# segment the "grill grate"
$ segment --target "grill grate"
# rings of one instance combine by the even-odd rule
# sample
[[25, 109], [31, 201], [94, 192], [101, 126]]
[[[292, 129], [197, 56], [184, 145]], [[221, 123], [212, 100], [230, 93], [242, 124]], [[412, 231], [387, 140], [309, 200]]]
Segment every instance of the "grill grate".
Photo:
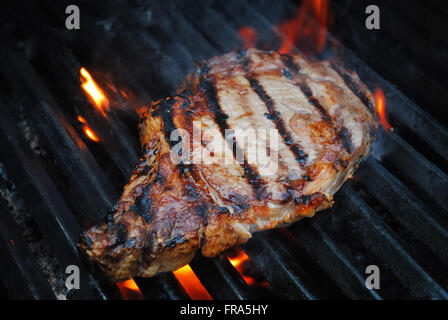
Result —
[[[94, 221], [100, 220], [118, 197], [137, 160], [139, 149], [136, 130], [138, 118], [129, 101], [106, 86], [110, 82], [133, 93], [139, 103], [170, 95], [193, 68], [191, 62], [241, 47], [238, 28], [248, 25], [259, 31], [258, 46], [279, 47], [279, 37], [272, 24], [295, 10], [295, 5], [287, 1], [194, 1], [173, 1], [150, 3], [143, 1], [109, 1], [107, 6], [79, 0], [82, 17], [81, 31], [64, 31], [65, 9], [69, 1], [46, 1], [4, 3], [0, 15], [4, 23], [0, 30], [3, 46], [0, 55], [0, 197], [0, 296], [4, 291], [9, 298], [120, 299], [121, 295], [117, 286], [89, 273], [78, 256], [76, 246], [80, 232]], [[431, 116], [439, 114], [433, 109], [423, 110], [329, 34], [329, 43], [337, 43], [337, 58], [356, 71], [371, 89], [380, 86], [386, 93], [389, 116], [396, 131], [389, 133], [380, 132], [377, 148], [356, 174], [355, 179], [345, 184], [335, 197], [335, 206], [326, 212], [286, 228], [256, 234], [252, 240], [242, 246], [254, 267], [270, 283], [268, 288], [249, 287], [223, 253], [210, 260], [197, 255], [189, 265], [214, 299], [286, 298], [293, 299], [351, 298], [358, 299], [409, 298], [448, 299], [448, 276], [445, 271], [448, 264], [448, 177], [446, 173], [448, 154], [448, 129]], [[187, 293], [171, 272], [152, 278], [135, 280], [145, 299], [189, 299]], [[80, 87], [79, 70], [84, 65], [102, 82], [113, 105], [107, 119], [94, 109]], [[81, 268], [81, 289], [68, 291], [64, 288], [65, 266], [74, 264]], [[382, 290], [366, 290], [364, 269], [371, 264], [380, 265]], [[56, 262], [53, 282], [43, 269], [41, 259], [31, 245], [34, 240], [42, 242], [43, 251]], [[86, 138], [77, 119], [81, 114], [100, 137], [101, 143], [95, 143]], [[24, 203], [20, 213], [26, 216], [32, 227], [18, 221], [14, 202]], [[341, 6], [334, 7], [335, 13], [348, 14], [353, 8]], [[367, 47], [358, 48], [361, 57], [367, 57]], [[397, 66], [393, 71], [401, 75], [410, 74]], [[437, 77], [422, 73], [417, 75], [437, 81]], [[30, 228], [32, 237], [24, 235], [24, 227]], [[392, 50], [386, 42], [383, 46], [386, 53]], [[350, 14], [346, 24], [355, 26]], [[402, 20], [399, 31], [408, 30]], [[443, 97], [448, 92], [438, 86]], [[15, 201], [5, 200], [10, 193]], [[325, 59], [328, 51], [319, 56]]]

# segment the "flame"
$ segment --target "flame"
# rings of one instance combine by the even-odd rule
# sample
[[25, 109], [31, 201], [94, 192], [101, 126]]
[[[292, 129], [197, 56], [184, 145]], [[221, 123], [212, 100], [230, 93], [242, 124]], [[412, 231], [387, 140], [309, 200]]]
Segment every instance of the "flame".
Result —
[[386, 112], [386, 101], [384, 93], [382, 89], [378, 87], [375, 91], [374, 96], [375, 97], [377, 113], [379, 117], [381, 125], [387, 130], [389, 131], [393, 128], [390, 124], [387, 119]]
[[237, 270], [243, 278], [245, 282], [249, 285], [253, 285], [256, 281], [251, 277], [244, 274], [244, 269], [243, 267], [245, 262], [250, 260], [246, 253], [242, 250], [237, 250], [239, 251], [236, 257], [227, 257], [230, 262]]
[[[325, 46], [327, 36], [326, 36], [329, 17], [328, 10], [329, 0], [303, 0], [296, 13], [295, 17], [283, 23], [276, 27], [277, 31], [281, 34], [282, 42], [279, 51], [281, 54], [291, 53], [296, 43], [298, 43], [303, 39], [307, 39], [318, 53], [322, 52]], [[313, 19], [316, 22], [312, 22]]]
[[99, 142], [100, 140], [96, 134], [88, 125], [86, 119], [81, 116], [78, 116], [77, 119], [79, 122], [83, 124], [83, 130], [86, 136], [91, 140], [95, 142]]
[[123, 297], [123, 299], [128, 300], [141, 300], [143, 299], [143, 295], [140, 290], [139, 288], [133, 279], [132, 279], [121, 282], [118, 282], [117, 285]]
[[[105, 90], [102, 89], [95, 81], [89, 72], [83, 67], [80, 69], [81, 81], [81, 86], [88, 96], [95, 108], [106, 118], [108, 118], [108, 113], [112, 108], [116, 109], [120, 109], [123, 111], [133, 111], [136, 115], [141, 116], [147, 108], [141, 107], [143, 100], [138, 97], [128, 88], [118, 88], [108, 80], [103, 80]], [[104, 93], [108, 93], [109, 97]], [[78, 118], [81, 123], [83, 121]]]
[[128, 99], [128, 95], [124, 90], [120, 90], [121, 95], [126, 99]]
[[256, 30], [250, 27], [241, 27], [238, 31], [239, 37], [242, 39], [243, 43], [243, 49], [252, 48], [256, 46], [257, 38], [257, 34]]
[[81, 86], [90, 97], [94, 104], [104, 117], [107, 117], [105, 112], [109, 110], [109, 101], [102, 90], [93, 79], [89, 72], [84, 68], [80, 68], [81, 80]]
[[226, 254], [227, 257], [230, 262], [235, 268], [242, 277], [246, 283], [250, 286], [256, 285], [261, 286], [269, 286], [269, 284], [265, 281], [261, 282], [257, 281], [254, 277], [247, 275], [245, 270], [245, 266], [250, 260], [250, 259], [246, 253], [240, 248], [235, 248], [236, 255], [234, 255], [230, 256]]
[[78, 116], [77, 118], [79, 122], [83, 123], [84, 124], [88, 123], [87, 122], [82, 116]]
[[186, 291], [190, 298], [194, 300], [212, 300], [212, 298], [208, 292], [197, 277], [189, 265], [185, 265], [185, 266], [178, 269], [173, 272], [174, 275]]
[[85, 126], [84, 129], [84, 131], [87, 137], [91, 140], [95, 142], [99, 142], [100, 141], [98, 137], [92, 129], [91, 129], [87, 126]]

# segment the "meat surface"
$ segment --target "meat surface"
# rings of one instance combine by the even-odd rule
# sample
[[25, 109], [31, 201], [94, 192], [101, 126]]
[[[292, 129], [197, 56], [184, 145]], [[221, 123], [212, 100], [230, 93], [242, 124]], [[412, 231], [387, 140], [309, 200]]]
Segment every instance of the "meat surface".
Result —
[[378, 125], [375, 117], [373, 96], [355, 73], [349, 72], [329, 62], [311, 62], [299, 55], [282, 55], [278, 53], [251, 49], [215, 57], [200, 66], [197, 71], [189, 75], [175, 96], [152, 103], [141, 119], [139, 126], [142, 155], [120, 199], [102, 224], [93, 227], [82, 234], [79, 247], [111, 280], [120, 281], [137, 276], [150, 277], [162, 272], [174, 270], [188, 263], [200, 248], [204, 256], [211, 257], [228, 248], [246, 242], [254, 232], [287, 225], [331, 206], [333, 195], [352, 174], [367, 153], [375, 137]]

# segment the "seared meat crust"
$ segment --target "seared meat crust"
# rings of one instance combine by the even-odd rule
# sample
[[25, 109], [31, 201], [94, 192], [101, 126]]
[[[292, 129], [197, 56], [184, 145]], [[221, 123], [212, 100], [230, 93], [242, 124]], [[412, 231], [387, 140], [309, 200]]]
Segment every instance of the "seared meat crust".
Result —
[[[361, 160], [365, 158], [374, 139], [378, 126], [374, 114], [374, 98], [357, 76], [329, 62], [311, 62], [298, 55], [287, 55], [250, 49], [212, 58], [197, 71], [189, 75], [175, 96], [152, 103], [139, 124], [142, 155], [120, 199], [104, 223], [93, 227], [83, 233], [79, 247], [111, 280], [120, 281], [136, 276], [149, 277], [161, 272], [174, 270], [188, 263], [200, 248], [204, 256], [212, 256], [232, 246], [246, 242], [253, 232], [290, 224], [304, 217], [312, 217], [315, 212], [331, 206], [333, 195], [351, 175]], [[278, 169], [273, 171], [251, 160], [253, 155], [243, 147], [252, 142], [236, 131], [251, 129], [273, 129], [278, 143]], [[192, 138], [199, 127], [219, 134], [212, 137], [205, 133], [199, 141], [203, 150], [199, 151], [182, 144], [179, 150], [179, 138], [171, 136], [175, 129], [183, 129]], [[176, 156], [190, 156], [190, 160], [178, 163]], [[241, 162], [235, 158], [239, 151], [243, 152]], [[228, 130], [236, 130], [229, 140]], [[195, 156], [202, 158], [200, 163], [193, 161]], [[229, 150], [219, 150], [218, 145]], [[267, 153], [271, 151], [266, 143]]]

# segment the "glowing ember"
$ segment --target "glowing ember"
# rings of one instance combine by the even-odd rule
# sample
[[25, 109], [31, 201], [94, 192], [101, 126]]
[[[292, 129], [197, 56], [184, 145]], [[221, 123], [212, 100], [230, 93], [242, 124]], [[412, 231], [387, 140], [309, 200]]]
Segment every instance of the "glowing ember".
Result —
[[90, 74], [85, 68], [80, 68], [81, 80], [81, 86], [90, 97], [94, 104], [104, 117], [106, 117], [106, 113], [109, 109], [109, 101], [100, 87], [95, 82]]
[[93, 130], [89, 127], [86, 120], [82, 116], [78, 116], [77, 118], [79, 122], [83, 124], [83, 130], [86, 136], [91, 140], [95, 142], [99, 142], [100, 140]]
[[89, 139], [93, 141], [98, 142], [100, 141], [96, 134], [95, 134], [93, 130], [86, 126], [84, 127], [84, 131], [86, 135]]
[[251, 260], [243, 250], [239, 248], [235, 248], [235, 255], [230, 256], [226, 254], [227, 257], [230, 262], [235, 268], [242, 277], [247, 284], [251, 286], [255, 285], [260, 286], [264, 286], [266, 287], [270, 285], [265, 281], [260, 282], [255, 279], [254, 277], [247, 275], [247, 273], [245, 270], [245, 265]]
[[121, 95], [126, 99], [128, 99], [128, 95], [124, 90], [120, 90]]
[[117, 283], [124, 300], [142, 300], [143, 296], [139, 288], [133, 279], [129, 280]]
[[291, 53], [295, 45], [305, 38], [318, 52], [322, 52], [325, 46], [327, 36], [326, 36], [328, 20], [328, 0], [303, 0], [294, 18], [279, 25], [276, 29], [281, 34], [282, 42], [278, 52], [285, 54]]
[[83, 123], [84, 124], [88, 123], [87, 122], [82, 116], [78, 116], [77, 118], [79, 122]]
[[381, 88], [377, 88], [374, 95], [375, 97], [377, 111], [380, 121], [381, 125], [388, 131], [392, 129], [392, 127], [388, 121], [386, 115], [386, 101], [384, 93], [382, 89]]
[[238, 31], [238, 33], [243, 42], [243, 47], [244, 49], [257, 47], [256, 46], [257, 38], [257, 34], [256, 30], [250, 27], [241, 27]]
[[187, 265], [173, 272], [174, 275], [180, 283], [192, 300], [212, 300], [212, 298], [208, 292], [197, 277], [189, 265]]

